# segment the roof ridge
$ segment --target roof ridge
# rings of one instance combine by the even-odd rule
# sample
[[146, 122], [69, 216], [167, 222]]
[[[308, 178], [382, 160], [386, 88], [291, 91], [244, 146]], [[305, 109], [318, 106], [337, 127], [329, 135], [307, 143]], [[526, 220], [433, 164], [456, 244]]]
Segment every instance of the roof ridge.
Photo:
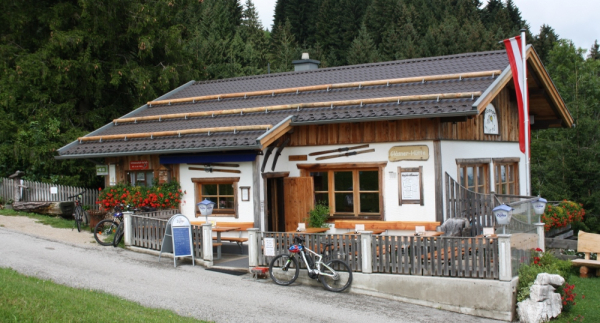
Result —
[[261, 79], [284, 76], [293, 74], [297, 75], [329, 72], [333, 71], [360, 68], [366, 68], [373, 67], [416, 63], [429, 61], [453, 59], [466, 57], [490, 55], [491, 54], [504, 54], [506, 50], [497, 50], [491, 51], [474, 52], [457, 54], [440, 56], [426, 57], [390, 61], [370, 63], [339, 66], [303, 71], [292, 71], [267, 74], [262, 74], [229, 78], [213, 80], [197, 81], [192, 84], [192, 86], [199, 85], [241, 81], [252, 79]]

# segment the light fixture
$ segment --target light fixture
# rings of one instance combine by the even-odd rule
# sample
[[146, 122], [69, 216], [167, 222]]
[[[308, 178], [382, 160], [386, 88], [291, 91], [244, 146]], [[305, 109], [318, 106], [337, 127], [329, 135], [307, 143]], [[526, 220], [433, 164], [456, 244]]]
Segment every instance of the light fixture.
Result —
[[197, 206], [200, 213], [206, 217], [206, 222], [208, 225], [208, 216], [212, 214], [214, 206], [216, 203], [211, 201], [207, 199], [204, 200], [204, 201], [197, 203]]
[[492, 211], [496, 219], [496, 223], [499, 225], [503, 226], [503, 234], [505, 234], [505, 228], [510, 222], [512, 215], [513, 208], [507, 205], [503, 204], [494, 208]]
[[540, 215], [544, 214], [545, 210], [545, 207], [547, 203], [547, 200], [538, 196], [538, 199], [531, 202], [534, 209], [536, 215]]

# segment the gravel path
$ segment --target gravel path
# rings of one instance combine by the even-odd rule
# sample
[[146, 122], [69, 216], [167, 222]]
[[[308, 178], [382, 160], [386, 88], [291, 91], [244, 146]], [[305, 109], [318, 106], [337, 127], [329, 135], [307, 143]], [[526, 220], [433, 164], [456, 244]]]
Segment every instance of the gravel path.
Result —
[[174, 269], [172, 259], [166, 258], [159, 262], [156, 256], [138, 253], [118, 248], [97, 246], [90, 233], [81, 233], [67, 229], [56, 229], [36, 223], [31, 219], [23, 217], [8, 217], [0, 215], [0, 266], [12, 268], [24, 274], [54, 281], [68, 286], [101, 290], [149, 307], [170, 309], [181, 315], [219, 322], [266, 322], [283, 320], [293, 322], [307, 321], [316, 322], [499, 322], [491, 320], [368, 296], [349, 293], [336, 294], [317, 287], [296, 284], [292, 287], [283, 287], [275, 285], [268, 280], [255, 281], [249, 275], [237, 276], [209, 271], [200, 266], [192, 266], [190, 262], [179, 262], [178, 267]]

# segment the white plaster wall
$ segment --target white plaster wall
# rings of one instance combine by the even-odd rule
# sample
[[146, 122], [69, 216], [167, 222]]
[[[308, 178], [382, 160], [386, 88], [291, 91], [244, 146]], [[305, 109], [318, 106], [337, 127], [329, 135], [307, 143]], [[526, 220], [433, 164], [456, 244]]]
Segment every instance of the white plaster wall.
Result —
[[[520, 158], [519, 165], [519, 178], [520, 194], [525, 196], [526, 190], [526, 162], [525, 155], [520, 151], [518, 142], [484, 142], [462, 141], [441, 141], [442, 175], [445, 179], [446, 172], [457, 181], [458, 179], [456, 159], [489, 158]], [[490, 179], [490, 191], [494, 191], [495, 183], [495, 176], [492, 161], [489, 165]], [[444, 199], [444, 211], [445, 209], [445, 197]]]
[[[234, 169], [242, 171], [240, 174], [219, 172], [208, 173], [204, 171], [193, 170], [189, 170], [188, 166], [197, 167], [202, 167], [197, 165], [179, 164], [181, 190], [187, 193], [183, 197], [181, 205], [181, 209], [182, 213], [191, 220], [195, 219], [196, 203], [201, 201], [195, 201], [195, 186], [191, 179], [196, 178], [239, 177], [237, 196], [238, 210], [238, 218], [232, 217], [225, 217], [221, 216], [217, 217], [208, 217], [209, 221], [228, 222], [254, 222], [254, 217], [253, 210], [254, 204], [252, 196], [257, 188], [253, 187], [252, 174], [254, 167], [254, 162], [235, 162], [241, 166]], [[249, 185], [250, 189], [250, 201], [241, 201], [241, 194], [240, 187]], [[229, 167], [219, 167], [215, 166], [214, 168], [233, 169]], [[204, 220], [204, 217], [199, 216], [198, 220]]]
[[[317, 163], [326, 164], [360, 162], [387, 162], [383, 176], [383, 192], [385, 220], [390, 221], [435, 221], [435, 180], [433, 146], [431, 141], [416, 141], [414, 142], [382, 143], [370, 144], [368, 148], [360, 149], [375, 149], [375, 152], [331, 159], [317, 161], [316, 158], [321, 156], [308, 156], [308, 161], [294, 162], [289, 161], [289, 155], [307, 155], [312, 152], [355, 146], [360, 144], [299, 147], [289, 147], [284, 149], [278, 160], [274, 172], [290, 172], [289, 177], [296, 177], [301, 176], [297, 164], [313, 164]], [[423, 166], [424, 206], [417, 204], [407, 204], [399, 205], [398, 196], [398, 167], [406, 168]], [[429, 159], [425, 161], [410, 161], [388, 162], [388, 154], [391, 147], [398, 146], [413, 146], [416, 145], [427, 145], [429, 149]], [[271, 166], [275, 153], [275, 149], [267, 163], [264, 172], [271, 172]], [[264, 193], [261, 189], [261, 202], [264, 201]], [[264, 157], [260, 155], [261, 166]], [[262, 219], [265, 214], [261, 214]]]

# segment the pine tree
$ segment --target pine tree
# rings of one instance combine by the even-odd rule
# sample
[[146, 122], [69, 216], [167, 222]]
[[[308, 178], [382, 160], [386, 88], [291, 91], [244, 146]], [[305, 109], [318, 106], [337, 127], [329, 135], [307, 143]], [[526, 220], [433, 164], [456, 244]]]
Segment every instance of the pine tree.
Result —
[[594, 44], [593, 44], [587, 57], [592, 60], [600, 60], [600, 45], [599, 45], [597, 40], [595, 40]]
[[538, 35], [534, 36], [533, 45], [537, 53], [544, 64], [548, 64], [548, 55], [554, 46], [557, 41], [559, 40], [559, 36], [555, 33], [554, 29], [549, 26], [544, 24], [540, 27], [540, 32]]
[[357, 64], [370, 63], [379, 61], [379, 55], [377, 49], [373, 40], [370, 35], [367, 31], [366, 26], [363, 24], [357, 37], [352, 43], [350, 47], [348, 52], [347, 57], [348, 64], [352, 65]]
[[277, 26], [272, 35], [270, 49], [270, 57], [271, 69], [276, 72], [284, 72], [293, 70], [292, 61], [294, 58], [298, 57], [298, 46], [294, 36], [291, 31], [291, 25], [288, 19], [284, 24]]

